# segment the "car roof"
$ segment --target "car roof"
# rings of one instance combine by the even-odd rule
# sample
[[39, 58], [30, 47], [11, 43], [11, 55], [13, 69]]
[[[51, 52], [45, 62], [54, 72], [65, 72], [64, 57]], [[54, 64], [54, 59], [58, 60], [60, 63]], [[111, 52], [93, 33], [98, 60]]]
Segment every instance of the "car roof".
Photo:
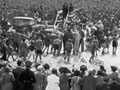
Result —
[[30, 20], [34, 20], [34, 18], [30, 17], [14, 17], [14, 19], [25, 19]]

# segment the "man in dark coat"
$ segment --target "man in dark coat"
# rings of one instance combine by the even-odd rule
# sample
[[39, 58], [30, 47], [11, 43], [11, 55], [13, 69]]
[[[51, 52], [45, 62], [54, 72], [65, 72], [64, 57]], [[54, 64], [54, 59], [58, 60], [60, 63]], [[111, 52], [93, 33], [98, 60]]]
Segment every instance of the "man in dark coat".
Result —
[[63, 21], [65, 19], [68, 13], [68, 5], [69, 4], [65, 3], [63, 5]]
[[96, 86], [96, 90], [110, 90], [109, 83], [109, 78], [110, 77], [106, 76], [105, 75], [103, 84], [99, 84]]
[[66, 49], [65, 51], [65, 46], [69, 39], [72, 40], [73, 40], [73, 35], [70, 29], [68, 29], [67, 32], [66, 31], [63, 38], [63, 42], [64, 52], [65, 53]]
[[23, 84], [19, 81], [19, 77], [24, 70], [22, 67], [22, 61], [18, 60], [17, 63], [17, 67], [16, 68], [12, 70], [14, 77], [15, 75], [15, 80], [13, 84], [14, 88], [14, 90], [21, 90], [21, 85]]
[[110, 90], [120, 90], [120, 85], [117, 81], [117, 77], [115, 76], [116, 77], [112, 77], [112, 83], [110, 85]]
[[30, 61], [27, 61], [25, 62], [26, 66], [26, 70], [22, 72], [19, 78], [19, 79], [22, 83], [23, 84], [22, 87], [23, 89], [21, 90], [34, 90], [33, 83], [37, 82], [36, 81], [34, 74], [30, 69], [32, 64]]

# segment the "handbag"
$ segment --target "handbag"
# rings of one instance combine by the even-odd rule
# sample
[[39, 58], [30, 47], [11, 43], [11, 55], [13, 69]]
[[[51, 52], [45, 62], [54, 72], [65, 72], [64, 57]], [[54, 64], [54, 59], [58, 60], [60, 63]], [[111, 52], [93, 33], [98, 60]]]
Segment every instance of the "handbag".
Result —
[[70, 90], [74, 90], [74, 88], [78, 82], [79, 81], [79, 77], [78, 77], [74, 85], [72, 86]]

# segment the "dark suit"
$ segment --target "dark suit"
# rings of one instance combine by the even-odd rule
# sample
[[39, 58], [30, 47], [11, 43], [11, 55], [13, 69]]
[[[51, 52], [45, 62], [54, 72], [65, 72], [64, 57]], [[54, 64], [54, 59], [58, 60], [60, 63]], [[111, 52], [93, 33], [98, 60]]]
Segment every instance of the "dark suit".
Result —
[[35, 76], [33, 72], [28, 69], [26, 69], [26, 70], [22, 72], [19, 78], [20, 82], [21, 81], [23, 85], [22, 89], [23, 88], [22, 90], [33, 90], [34, 88], [32, 84], [36, 82]]
[[24, 70], [25, 69], [20, 68], [22, 67], [18, 67], [14, 69], [12, 70], [14, 71], [12, 71], [15, 78], [15, 80], [13, 84], [14, 84], [14, 90], [21, 90], [21, 85], [22, 85], [20, 81], [19, 82], [19, 77]]
[[110, 90], [120, 90], [120, 84], [119, 84], [116, 82], [112, 82], [110, 85]]
[[104, 83], [102, 85], [98, 85], [96, 86], [96, 90], [110, 90], [110, 89], [109, 85], [108, 85]]

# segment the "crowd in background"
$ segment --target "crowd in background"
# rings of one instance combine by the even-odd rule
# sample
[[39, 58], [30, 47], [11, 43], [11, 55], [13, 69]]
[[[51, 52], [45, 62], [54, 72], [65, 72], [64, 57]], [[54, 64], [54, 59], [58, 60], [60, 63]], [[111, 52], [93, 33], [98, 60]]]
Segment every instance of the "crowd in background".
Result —
[[[80, 19], [79, 22], [74, 22], [74, 20], [66, 23], [66, 26], [60, 30], [58, 29], [50, 35], [45, 33], [44, 32], [46, 28], [45, 27], [40, 30], [32, 28], [24, 28], [22, 33], [18, 32], [14, 29], [12, 25], [9, 26], [5, 20], [1, 20], [0, 35], [0, 48], [1, 56], [0, 60], [9, 61], [10, 56], [12, 57], [13, 61], [17, 61], [17, 65], [18, 65], [15, 69], [10, 66], [9, 64], [5, 64], [1, 65], [0, 78], [0, 88], [3, 90], [18, 90], [16, 89], [23, 90], [77, 90], [120, 90], [119, 72], [117, 72], [118, 68], [114, 66], [111, 67], [112, 72], [111, 74], [107, 74], [105, 68], [104, 70], [104, 66], [100, 66], [100, 70], [96, 71], [92, 70], [88, 71], [86, 66], [81, 66], [80, 70], [74, 70], [74, 66], [72, 71], [71, 71], [64, 67], [62, 67], [58, 70], [54, 69], [50, 70], [50, 66], [47, 64], [43, 65], [42, 67], [41, 63], [45, 61], [42, 58], [43, 54], [47, 54], [51, 53], [55, 56], [60, 56], [62, 51], [64, 56], [63, 59], [69, 62], [71, 59], [70, 57], [73, 53], [73, 55], [77, 55], [85, 51], [90, 51], [91, 55], [89, 62], [91, 63], [94, 58], [98, 55], [96, 51], [101, 51], [102, 56], [103, 55], [110, 52], [109, 51], [109, 47], [112, 43], [113, 50], [111, 54], [116, 55], [116, 52], [118, 44], [119, 37], [120, 37], [118, 33], [119, 29], [119, 16], [117, 16], [116, 11], [113, 11], [113, 13], [108, 12], [104, 11], [100, 12], [94, 11], [91, 16], [87, 16], [86, 13], [83, 8], [83, 10], [81, 10], [76, 13], [78, 18]], [[34, 65], [35, 69], [35, 72], [31, 71], [31, 65], [33, 65], [30, 61], [26, 61], [32, 56], [35, 63], [39, 60], [41, 64], [39, 65]], [[68, 13], [68, 8], [67, 4], [63, 4], [63, 19], [64, 21]], [[71, 4], [69, 8], [69, 12], [75, 11], [72, 5], [73, 4]], [[22, 58], [22, 60], [20, 61], [15, 58], [16, 56]], [[22, 63], [23, 62], [25, 62], [25, 65]], [[102, 51], [100, 50], [102, 47]], [[107, 53], [106, 51], [105, 49], [107, 49]]]

